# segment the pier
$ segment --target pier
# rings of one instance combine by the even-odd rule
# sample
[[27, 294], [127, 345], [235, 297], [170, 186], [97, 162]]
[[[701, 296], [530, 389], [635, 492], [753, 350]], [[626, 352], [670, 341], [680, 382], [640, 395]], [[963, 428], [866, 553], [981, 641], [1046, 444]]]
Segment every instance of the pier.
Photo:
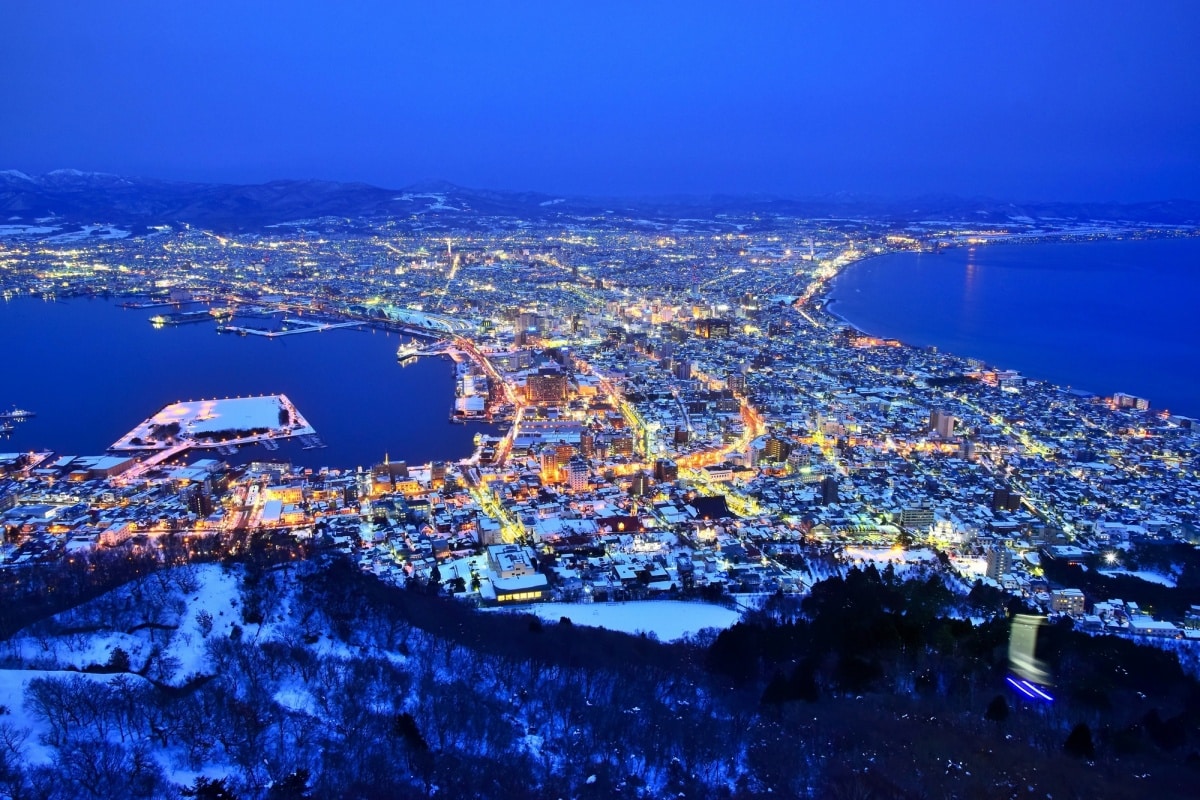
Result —
[[242, 445], [259, 443], [270, 451], [279, 450], [279, 439], [298, 438], [306, 449], [324, 446], [313, 429], [285, 395], [269, 395], [259, 397], [236, 398], [183, 402], [167, 406], [132, 430], [110, 447], [110, 452], [128, 455], [146, 454], [145, 458], [118, 478], [121, 483], [129, 483], [169, 460], [191, 449], [209, 449], [230, 456]]
[[269, 331], [253, 327], [233, 325], [224, 325], [218, 326], [217, 331], [225, 333], [236, 333], [240, 335], [255, 335], [270, 338], [344, 328], [360, 327], [363, 323], [357, 322], [329, 323], [315, 323], [286, 317], [282, 322], [302, 325], [304, 327], [275, 331]]

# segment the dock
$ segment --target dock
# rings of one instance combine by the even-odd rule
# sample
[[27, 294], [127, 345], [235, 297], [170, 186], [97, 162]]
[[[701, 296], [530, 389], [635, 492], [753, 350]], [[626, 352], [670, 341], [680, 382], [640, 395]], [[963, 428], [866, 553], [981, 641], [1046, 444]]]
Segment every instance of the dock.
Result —
[[337, 329], [358, 327], [363, 324], [359, 322], [329, 323], [316, 323], [288, 318], [284, 318], [283, 322], [303, 325], [304, 327], [275, 331], [269, 331], [252, 327], [233, 325], [224, 325], [218, 326], [217, 331], [224, 333], [235, 333], [241, 335], [253, 335], [271, 338]]

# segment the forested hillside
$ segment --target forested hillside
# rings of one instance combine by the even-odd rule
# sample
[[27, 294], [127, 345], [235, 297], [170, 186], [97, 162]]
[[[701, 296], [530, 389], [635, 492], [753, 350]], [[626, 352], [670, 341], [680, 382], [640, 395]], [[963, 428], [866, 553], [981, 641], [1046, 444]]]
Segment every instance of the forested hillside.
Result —
[[[420, 590], [393, 588], [337, 558], [294, 559], [284, 551], [260, 551], [256, 559], [165, 567], [146, 561], [112, 589], [80, 579], [80, 603], [23, 625], [0, 644], [0, 796], [16, 798], [137, 797], [651, 797], [1144, 797], [1189, 797], [1196, 778], [1198, 687], [1170, 652], [1050, 627], [1043, 638], [1044, 654], [1058, 677], [1054, 704], [1023, 703], [1004, 688], [1008, 611], [1000, 594], [978, 587], [967, 598], [949, 591], [938, 577], [906, 582], [870, 567], [822, 582], [801, 603], [779, 596], [729, 630], [671, 643], [513, 614], [477, 611]], [[83, 563], [64, 567], [95, 576]]]

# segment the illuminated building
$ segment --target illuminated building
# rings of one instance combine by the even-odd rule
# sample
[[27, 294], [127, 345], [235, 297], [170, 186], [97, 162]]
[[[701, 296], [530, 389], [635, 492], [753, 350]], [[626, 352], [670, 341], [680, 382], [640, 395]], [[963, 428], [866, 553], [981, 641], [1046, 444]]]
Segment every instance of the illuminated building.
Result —
[[529, 402], [551, 404], [560, 403], [566, 399], [568, 387], [567, 377], [561, 373], [546, 369], [542, 369], [535, 375], [529, 376], [526, 383], [526, 397]]
[[1012, 552], [1006, 547], [1001, 546], [992, 548], [987, 552], [986, 571], [986, 575], [993, 580], [999, 581], [1002, 576], [1011, 572], [1013, 563], [1012, 558]]
[[1076, 588], [1065, 588], [1060, 590], [1056, 590], [1051, 593], [1051, 609], [1057, 612], [1068, 614], [1072, 616], [1079, 616], [1083, 614], [1085, 609], [1085, 597], [1082, 591]]
[[786, 441], [774, 436], [766, 438], [763, 455], [766, 461], [777, 462], [781, 462], [788, 458], [790, 447]]
[[516, 545], [504, 544], [487, 547], [488, 564], [493, 576], [491, 582], [497, 601], [501, 603], [532, 602], [545, 599], [548, 588], [547, 576], [538, 573], [532, 560], [524, 548]]
[[1125, 393], [1118, 392], [1113, 395], [1113, 402], [1117, 408], [1126, 409], [1134, 409], [1140, 411], [1144, 411], [1149, 409], [1150, 403], [1148, 399], [1135, 396]]
[[672, 365], [672, 376], [679, 380], [689, 380], [692, 376], [693, 367], [692, 362], [684, 360], [673, 360]]
[[588, 480], [589, 468], [587, 462], [580, 457], [573, 457], [568, 461], [567, 468], [567, 482], [572, 492], [580, 492], [588, 489]]
[[927, 530], [933, 526], [934, 522], [934, 514], [933, 509], [927, 506], [902, 509], [900, 522], [902, 527], [911, 530]]
[[621, 434], [611, 437], [609, 444], [612, 456], [632, 458], [634, 453], [634, 440], [632, 436], [627, 434]]
[[716, 318], [701, 319], [696, 321], [695, 330], [696, 334], [702, 338], [707, 339], [720, 339], [729, 338], [730, 334], [730, 324], [728, 320]]
[[674, 460], [668, 459], [656, 459], [654, 466], [654, 479], [660, 482], [672, 482], [678, 480], [678, 467]]

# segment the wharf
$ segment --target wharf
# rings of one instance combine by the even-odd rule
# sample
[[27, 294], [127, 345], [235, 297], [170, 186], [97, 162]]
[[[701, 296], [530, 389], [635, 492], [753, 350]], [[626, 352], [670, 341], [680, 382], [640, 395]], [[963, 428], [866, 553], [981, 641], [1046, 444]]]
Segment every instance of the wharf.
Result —
[[225, 333], [236, 333], [240, 335], [255, 335], [270, 338], [314, 332], [319, 332], [341, 328], [359, 327], [363, 324], [359, 322], [331, 323], [322, 323], [312, 324], [307, 321], [289, 318], [285, 318], [283, 322], [303, 325], [305, 327], [274, 331], [270, 331], [252, 327], [232, 325], [224, 325], [218, 326], [217, 331]]

